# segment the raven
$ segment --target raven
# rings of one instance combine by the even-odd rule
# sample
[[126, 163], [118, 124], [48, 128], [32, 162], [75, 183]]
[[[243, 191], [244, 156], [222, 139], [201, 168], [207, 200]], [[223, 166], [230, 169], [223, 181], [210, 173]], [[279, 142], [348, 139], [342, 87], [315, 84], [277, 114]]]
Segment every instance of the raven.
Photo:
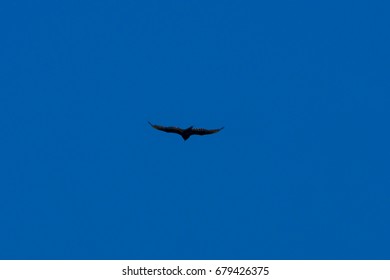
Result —
[[223, 129], [224, 127], [217, 129], [212, 129], [210, 130], [202, 128], [193, 128], [193, 126], [191, 126], [185, 129], [180, 128], [176, 127], [168, 127], [157, 125], [153, 125], [152, 123], [148, 122], [155, 129], [170, 133], [176, 133], [180, 135], [184, 140], [184, 141], [188, 139], [191, 135], [202, 135], [200, 136], [216, 133]]

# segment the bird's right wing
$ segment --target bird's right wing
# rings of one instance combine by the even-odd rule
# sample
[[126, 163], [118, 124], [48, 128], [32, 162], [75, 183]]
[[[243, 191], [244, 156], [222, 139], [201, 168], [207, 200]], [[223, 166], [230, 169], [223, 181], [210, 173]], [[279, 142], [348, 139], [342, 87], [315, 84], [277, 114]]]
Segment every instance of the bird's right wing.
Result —
[[168, 127], [157, 125], [153, 125], [152, 123], [148, 122], [152, 127], [158, 130], [163, 131], [169, 133], [175, 133], [180, 134], [184, 131], [180, 128], [176, 127]]

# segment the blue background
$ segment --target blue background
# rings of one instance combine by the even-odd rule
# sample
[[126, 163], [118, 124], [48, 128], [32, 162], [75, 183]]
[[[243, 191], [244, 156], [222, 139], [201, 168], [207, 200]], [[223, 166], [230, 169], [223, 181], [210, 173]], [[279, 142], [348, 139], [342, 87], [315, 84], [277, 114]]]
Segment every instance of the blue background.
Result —
[[[93, 1], [3, 1], [0, 7], [1, 44], [0, 51], [0, 259], [390, 259], [390, 144], [389, 121], [390, 66], [389, 5], [384, 1]], [[226, 126], [219, 134], [201, 137], [195, 135], [185, 142], [178, 136], [151, 129], [147, 121], [157, 124], [214, 128]]]

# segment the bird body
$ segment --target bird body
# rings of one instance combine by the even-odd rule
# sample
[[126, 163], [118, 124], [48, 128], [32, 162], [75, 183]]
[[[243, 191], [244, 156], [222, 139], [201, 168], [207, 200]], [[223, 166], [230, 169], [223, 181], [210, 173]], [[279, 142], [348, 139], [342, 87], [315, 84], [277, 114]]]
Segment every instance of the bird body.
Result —
[[193, 126], [191, 126], [185, 129], [180, 128], [176, 127], [168, 127], [157, 125], [153, 125], [152, 123], [148, 122], [152, 127], [158, 130], [163, 131], [169, 133], [174, 133], [178, 134], [186, 141], [190, 136], [195, 135], [202, 135], [200, 136], [211, 134], [218, 132], [223, 129], [223, 127], [219, 129], [212, 129], [210, 130], [202, 128], [193, 128]]

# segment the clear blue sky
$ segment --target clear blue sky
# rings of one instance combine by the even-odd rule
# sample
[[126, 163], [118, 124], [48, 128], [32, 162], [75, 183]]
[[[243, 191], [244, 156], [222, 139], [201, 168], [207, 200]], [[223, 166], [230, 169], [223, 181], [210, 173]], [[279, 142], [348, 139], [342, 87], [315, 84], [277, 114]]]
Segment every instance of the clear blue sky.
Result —
[[[93, 1], [4, 1], [0, 6], [0, 259], [390, 259], [390, 142], [389, 121], [390, 65], [389, 4], [384, 1]], [[220, 133], [205, 137], [194, 136], [185, 142], [178, 136], [151, 129], [147, 121], [163, 125], [193, 126], [209, 128], [226, 127]]]

